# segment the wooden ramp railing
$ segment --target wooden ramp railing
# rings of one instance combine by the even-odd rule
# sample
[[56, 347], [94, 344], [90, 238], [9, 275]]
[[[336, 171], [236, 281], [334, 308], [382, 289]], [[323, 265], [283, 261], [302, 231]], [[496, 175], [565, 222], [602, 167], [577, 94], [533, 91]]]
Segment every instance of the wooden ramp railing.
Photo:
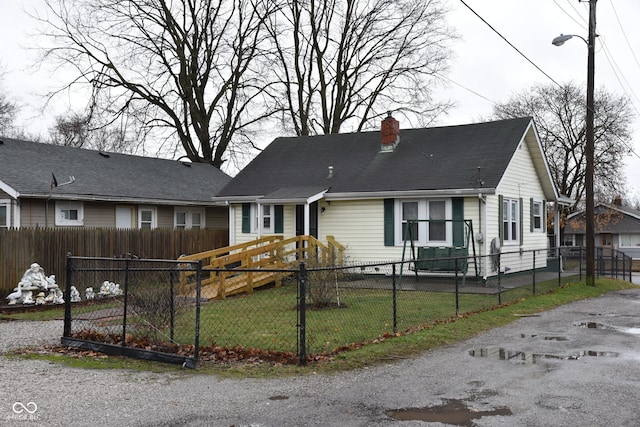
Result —
[[[274, 283], [279, 287], [283, 278], [293, 272], [277, 272], [272, 270], [296, 269], [301, 261], [315, 260], [323, 265], [343, 265], [345, 247], [339, 243], [331, 236], [327, 236], [327, 244], [323, 243], [312, 236], [305, 235], [285, 239], [281, 236], [267, 236], [248, 242], [204, 252], [180, 257], [179, 260], [192, 261], [202, 261], [201, 298], [217, 299], [238, 293], [251, 293], [254, 288]], [[196, 270], [182, 272], [180, 277], [181, 293], [195, 296], [195, 280]]]

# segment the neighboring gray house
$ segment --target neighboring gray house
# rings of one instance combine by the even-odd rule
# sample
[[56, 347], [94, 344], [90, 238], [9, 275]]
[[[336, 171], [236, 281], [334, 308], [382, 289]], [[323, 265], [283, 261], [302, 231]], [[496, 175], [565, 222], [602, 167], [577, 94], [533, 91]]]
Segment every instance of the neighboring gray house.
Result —
[[[381, 131], [301, 137], [277, 138], [219, 192], [215, 199], [230, 205], [230, 244], [243, 243], [265, 235], [279, 234], [286, 238], [298, 235], [312, 235], [324, 241], [328, 235], [347, 247], [346, 256], [353, 261], [400, 260], [407, 237], [405, 225], [408, 219], [429, 220], [414, 224], [412, 232], [415, 245], [426, 248], [449, 248], [467, 245], [469, 234], [475, 241], [478, 255], [489, 255], [492, 241], [506, 251], [547, 248], [546, 217], [547, 202], [562, 202], [554, 184], [532, 119], [525, 118], [456, 126], [400, 130], [399, 122], [389, 115], [382, 123]], [[485, 257], [481, 271], [482, 276], [494, 275]], [[467, 232], [462, 219], [473, 225], [473, 234]], [[538, 257], [537, 267], [547, 263]], [[514, 265], [510, 271], [518, 271], [519, 267]], [[523, 260], [522, 267], [532, 265]]]
[[[618, 196], [611, 205], [603, 204], [595, 205], [595, 247], [618, 249], [634, 259], [640, 259], [640, 210], [622, 205], [622, 199]], [[585, 213], [583, 209], [568, 216], [564, 229], [564, 244], [570, 246], [585, 246]]]
[[230, 177], [211, 165], [191, 163], [52, 145], [6, 138], [0, 139], [0, 228], [51, 227], [87, 227], [151, 229], [163, 227], [180, 229], [211, 228], [228, 229], [228, 211], [226, 207], [216, 206], [210, 197], [230, 181]]

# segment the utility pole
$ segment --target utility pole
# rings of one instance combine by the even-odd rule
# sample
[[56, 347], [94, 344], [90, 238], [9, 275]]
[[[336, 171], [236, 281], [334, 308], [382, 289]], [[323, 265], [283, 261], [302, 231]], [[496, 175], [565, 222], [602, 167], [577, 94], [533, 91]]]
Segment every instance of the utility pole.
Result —
[[586, 112], [586, 171], [585, 176], [586, 198], [586, 284], [590, 286], [595, 286], [595, 229], [594, 174], [594, 147], [595, 143], [594, 126], [594, 82], [595, 60], [596, 18], [596, 0], [589, 0], [589, 22], [588, 45], [587, 79]]

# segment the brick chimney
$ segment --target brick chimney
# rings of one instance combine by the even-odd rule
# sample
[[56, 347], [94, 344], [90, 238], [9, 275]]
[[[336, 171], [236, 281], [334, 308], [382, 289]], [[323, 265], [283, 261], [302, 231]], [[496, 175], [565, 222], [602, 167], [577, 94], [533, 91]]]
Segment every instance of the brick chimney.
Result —
[[399, 141], [399, 121], [392, 117], [391, 112], [388, 112], [388, 116], [382, 121], [381, 126], [381, 151], [386, 152], [392, 152]]
[[615, 197], [613, 203], [616, 206], [622, 206], [622, 197], [619, 195]]

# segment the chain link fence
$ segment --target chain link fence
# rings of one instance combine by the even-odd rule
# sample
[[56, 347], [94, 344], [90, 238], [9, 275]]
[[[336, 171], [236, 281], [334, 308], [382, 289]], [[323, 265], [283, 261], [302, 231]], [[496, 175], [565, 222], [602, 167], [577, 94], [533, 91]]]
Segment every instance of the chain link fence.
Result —
[[[373, 342], [381, 338], [407, 333], [466, 314], [479, 312], [532, 295], [548, 292], [568, 282], [581, 280], [584, 273], [584, 250], [577, 248], [560, 248], [552, 250], [517, 251], [474, 257], [454, 257], [368, 264], [327, 265], [326, 261], [310, 260], [292, 262], [285, 268], [273, 269], [203, 268], [199, 262], [180, 261], [68, 257], [64, 344], [107, 352], [195, 366], [198, 360], [223, 362], [270, 361], [278, 363], [304, 363]], [[616, 251], [599, 254], [599, 274], [631, 280], [631, 259]], [[212, 290], [223, 279], [232, 285], [226, 291]], [[255, 289], [250, 284], [240, 288], [237, 283], [249, 279], [248, 283], [268, 283]], [[478, 276], [475, 271], [492, 271], [490, 276]]]

